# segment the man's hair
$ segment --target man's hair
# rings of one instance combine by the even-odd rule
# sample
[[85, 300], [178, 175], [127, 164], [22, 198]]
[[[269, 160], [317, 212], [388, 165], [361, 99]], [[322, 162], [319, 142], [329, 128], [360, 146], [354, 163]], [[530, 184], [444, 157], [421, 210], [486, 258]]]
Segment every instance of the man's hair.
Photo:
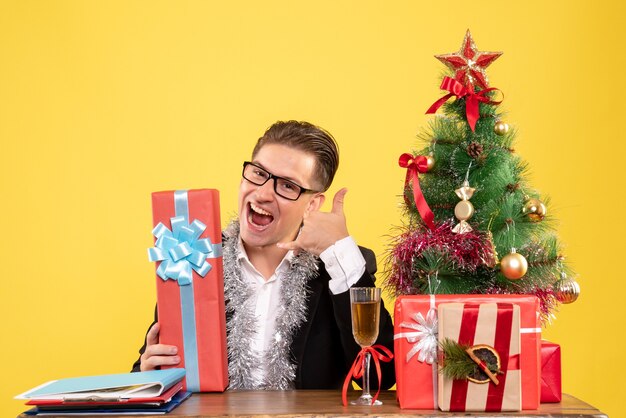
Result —
[[339, 151], [335, 140], [331, 134], [322, 128], [307, 122], [290, 120], [291, 121], [278, 121], [268, 128], [262, 137], [258, 139], [252, 154], [253, 159], [259, 151], [264, 145], [271, 144], [276, 144], [288, 146], [310, 154], [314, 156], [316, 161], [314, 175], [314, 179], [318, 182], [317, 186], [321, 187], [321, 191], [325, 191], [330, 187], [338, 167], [339, 161]]

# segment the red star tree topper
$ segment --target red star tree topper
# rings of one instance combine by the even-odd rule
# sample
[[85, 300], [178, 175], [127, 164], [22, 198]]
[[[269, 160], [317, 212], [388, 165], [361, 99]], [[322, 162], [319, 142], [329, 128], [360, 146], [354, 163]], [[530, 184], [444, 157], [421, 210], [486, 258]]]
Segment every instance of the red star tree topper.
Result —
[[478, 51], [468, 28], [459, 52], [434, 56], [455, 72], [455, 78], [461, 83], [470, 85], [472, 87], [476, 84], [483, 89], [488, 88], [488, 82], [485, 70], [492, 62], [502, 55], [502, 52], [492, 52]]

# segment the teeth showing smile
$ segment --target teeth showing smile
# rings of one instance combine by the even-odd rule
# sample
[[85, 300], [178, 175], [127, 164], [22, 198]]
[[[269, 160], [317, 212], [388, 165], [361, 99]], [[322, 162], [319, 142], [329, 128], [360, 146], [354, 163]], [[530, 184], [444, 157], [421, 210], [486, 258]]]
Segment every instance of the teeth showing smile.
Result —
[[250, 206], [253, 211], [259, 214], [268, 216], [272, 216], [271, 213], [268, 212], [255, 205], [251, 203], [250, 202]]
[[268, 227], [274, 220], [273, 215], [269, 212], [251, 203], [249, 205], [248, 222], [256, 228], [264, 229]]

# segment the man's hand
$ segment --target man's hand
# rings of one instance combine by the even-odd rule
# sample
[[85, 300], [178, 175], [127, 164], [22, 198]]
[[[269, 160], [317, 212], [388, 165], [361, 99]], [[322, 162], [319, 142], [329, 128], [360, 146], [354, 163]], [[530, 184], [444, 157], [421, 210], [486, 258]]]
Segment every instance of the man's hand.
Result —
[[303, 220], [303, 225], [295, 241], [276, 244], [280, 248], [297, 251], [304, 250], [318, 256], [325, 250], [339, 240], [349, 236], [347, 229], [346, 220], [343, 209], [344, 202], [344, 198], [347, 192], [347, 188], [343, 188], [334, 195], [332, 210], [329, 212], [313, 211], [308, 213]]
[[160, 329], [159, 323], [157, 321], [150, 329], [146, 338], [146, 348], [144, 352], [141, 356], [141, 361], [140, 370], [143, 371], [154, 370], [156, 367], [166, 365], [175, 365], [180, 362], [180, 358], [177, 354], [177, 346], [158, 344], [158, 336]]

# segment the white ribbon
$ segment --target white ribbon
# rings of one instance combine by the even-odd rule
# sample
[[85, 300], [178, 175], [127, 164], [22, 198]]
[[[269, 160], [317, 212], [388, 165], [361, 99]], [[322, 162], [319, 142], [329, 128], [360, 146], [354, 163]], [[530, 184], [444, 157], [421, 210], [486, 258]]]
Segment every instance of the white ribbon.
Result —
[[409, 317], [414, 322], [402, 322], [399, 327], [416, 330], [413, 332], [405, 332], [394, 335], [394, 339], [406, 338], [409, 343], [414, 344], [406, 356], [406, 362], [409, 362], [417, 353], [417, 360], [429, 364], [435, 363], [437, 359], [438, 333], [438, 322], [436, 309], [432, 308], [427, 313], [426, 318], [419, 312]]
[[537, 333], [541, 333], [541, 328], [521, 328], [520, 331], [521, 334], [528, 334]]

